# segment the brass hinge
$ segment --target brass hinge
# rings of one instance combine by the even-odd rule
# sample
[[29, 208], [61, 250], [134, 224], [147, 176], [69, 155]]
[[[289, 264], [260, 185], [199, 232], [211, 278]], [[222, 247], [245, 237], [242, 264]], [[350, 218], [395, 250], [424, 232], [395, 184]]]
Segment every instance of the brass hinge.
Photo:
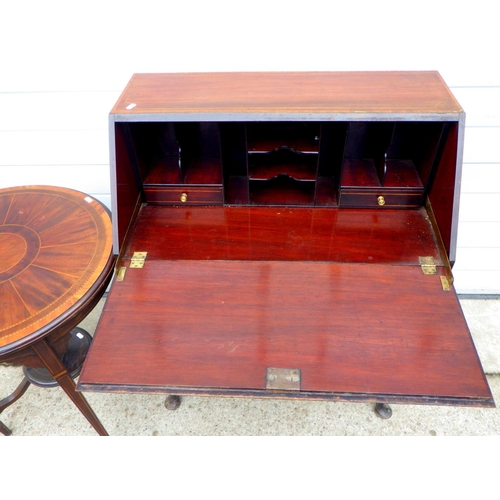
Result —
[[125, 276], [125, 273], [127, 269], [124, 265], [117, 270], [116, 282], [117, 281], [123, 281]]
[[440, 278], [442, 286], [443, 291], [450, 291], [452, 280], [445, 276], [440, 276]]
[[268, 368], [267, 367], [266, 382], [266, 389], [283, 390], [293, 390], [300, 391], [301, 379], [301, 373], [299, 369]]
[[426, 257], [419, 257], [419, 261], [423, 274], [428, 275], [433, 275], [437, 274], [437, 269], [433, 257], [429, 256], [424, 256]]
[[134, 253], [131, 260], [130, 267], [131, 268], [142, 268], [144, 265], [146, 259], [147, 253], [148, 252], [134, 252]]

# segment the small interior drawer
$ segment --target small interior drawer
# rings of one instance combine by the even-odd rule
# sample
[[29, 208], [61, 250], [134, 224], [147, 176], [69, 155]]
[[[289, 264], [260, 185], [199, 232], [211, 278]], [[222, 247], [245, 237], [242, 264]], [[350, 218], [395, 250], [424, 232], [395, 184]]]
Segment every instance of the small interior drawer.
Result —
[[349, 189], [341, 189], [340, 196], [340, 207], [365, 208], [373, 208], [377, 207], [381, 208], [410, 207], [420, 207], [423, 203], [423, 190], [409, 191], [399, 191], [381, 189], [372, 191]]
[[223, 193], [222, 186], [204, 186], [182, 185], [180, 186], [144, 186], [145, 200], [148, 204], [180, 205], [223, 205]]

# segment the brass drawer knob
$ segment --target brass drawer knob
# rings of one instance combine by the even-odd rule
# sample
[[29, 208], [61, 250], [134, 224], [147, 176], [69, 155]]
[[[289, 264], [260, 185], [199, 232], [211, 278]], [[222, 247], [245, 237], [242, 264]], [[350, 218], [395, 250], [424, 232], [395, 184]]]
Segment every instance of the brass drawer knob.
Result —
[[377, 200], [378, 204], [378, 205], [382, 206], [385, 205], [385, 200], [384, 196], [378, 196]]
[[185, 202], [187, 201], [187, 193], [182, 193], [180, 197], [180, 201], [184, 203]]

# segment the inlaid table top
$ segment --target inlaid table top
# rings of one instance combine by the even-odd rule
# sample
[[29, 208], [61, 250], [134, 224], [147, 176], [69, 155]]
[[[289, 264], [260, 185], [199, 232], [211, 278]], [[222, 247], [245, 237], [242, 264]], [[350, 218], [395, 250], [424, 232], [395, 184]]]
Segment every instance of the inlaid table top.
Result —
[[83, 193], [65, 188], [42, 186], [26, 186], [0, 190], [0, 355], [16, 350], [49, 333], [61, 316], [79, 307], [110, 263], [112, 258], [111, 218], [108, 211], [99, 201]]

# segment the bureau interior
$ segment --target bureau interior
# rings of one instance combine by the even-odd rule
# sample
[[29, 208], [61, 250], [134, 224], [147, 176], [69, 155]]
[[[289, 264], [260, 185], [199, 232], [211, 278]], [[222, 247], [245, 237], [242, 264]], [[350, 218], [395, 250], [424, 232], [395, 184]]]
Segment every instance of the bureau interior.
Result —
[[115, 122], [117, 186], [120, 210], [119, 232], [123, 235], [127, 225], [124, 205], [120, 199], [133, 183], [142, 203], [150, 205], [195, 206], [265, 206], [392, 209], [415, 209], [425, 206], [430, 199], [444, 244], [449, 252], [457, 154], [458, 122], [438, 121], [399, 121], [257, 122]]
[[[161, 122], [117, 123], [126, 140], [128, 150], [132, 157], [136, 176], [142, 184], [146, 202], [161, 204], [193, 203], [198, 204], [311, 206], [333, 206], [362, 207], [377, 204], [388, 207], [401, 207], [422, 206], [442, 161], [451, 130], [458, 124], [451, 122], [359, 122]], [[204, 196], [197, 196], [197, 190], [204, 190]], [[386, 199], [385, 203], [380, 202], [380, 195]]]

